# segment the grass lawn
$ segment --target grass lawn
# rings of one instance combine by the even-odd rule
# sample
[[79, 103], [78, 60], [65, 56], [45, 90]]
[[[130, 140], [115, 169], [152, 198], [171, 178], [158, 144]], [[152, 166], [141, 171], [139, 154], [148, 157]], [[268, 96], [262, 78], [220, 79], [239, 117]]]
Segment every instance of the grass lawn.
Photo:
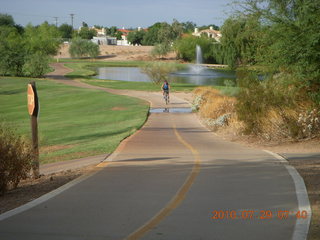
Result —
[[[40, 159], [41, 163], [60, 161], [112, 152], [118, 145], [121, 140], [130, 135], [142, 126], [146, 119], [148, 110], [148, 104], [138, 99], [114, 95], [105, 92], [94, 90], [71, 87], [48, 80], [35, 79], [36, 83], [40, 102], [39, 131], [40, 149]], [[30, 120], [27, 109], [27, 95], [26, 97], [27, 84], [31, 79], [19, 78], [0, 78], [0, 121], [4, 121], [13, 127], [20, 134], [26, 135], [30, 138]]]

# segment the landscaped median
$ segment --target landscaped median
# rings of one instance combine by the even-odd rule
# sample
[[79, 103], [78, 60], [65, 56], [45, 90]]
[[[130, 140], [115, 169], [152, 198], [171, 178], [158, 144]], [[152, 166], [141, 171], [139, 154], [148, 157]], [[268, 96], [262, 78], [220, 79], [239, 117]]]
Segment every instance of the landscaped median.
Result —
[[[124, 96], [120, 96], [96, 90], [72, 87], [56, 83], [50, 80], [36, 79], [32, 79], [36, 81], [37, 89], [40, 102], [40, 115], [38, 120], [39, 128], [40, 150], [40, 162], [45, 163], [61, 161], [112, 152], [122, 140], [133, 133], [142, 126], [147, 117], [149, 107], [147, 103], [141, 100]], [[8, 125], [16, 129], [19, 134], [31, 136], [30, 121], [27, 108], [27, 85], [31, 79], [20, 78], [8, 78], [4, 77], [0, 79], [0, 100], [1, 106], [0, 111], [1, 121], [5, 121]]]

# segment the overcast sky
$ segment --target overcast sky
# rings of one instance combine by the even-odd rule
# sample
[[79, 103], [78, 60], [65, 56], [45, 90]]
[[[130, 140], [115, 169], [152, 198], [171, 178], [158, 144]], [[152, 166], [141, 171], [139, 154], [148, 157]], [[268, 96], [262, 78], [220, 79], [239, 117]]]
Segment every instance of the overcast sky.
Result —
[[0, 0], [0, 13], [6, 13], [12, 15], [16, 23], [24, 26], [29, 23], [36, 25], [46, 21], [55, 25], [55, 17], [58, 17], [58, 25], [65, 23], [71, 24], [71, 18], [70, 13], [74, 14], [74, 27], [79, 27], [84, 21], [90, 26], [94, 25], [125, 27], [125, 28], [134, 27], [147, 27], [157, 22], [165, 21], [171, 24], [173, 19], [177, 19], [180, 22], [191, 21], [195, 23], [199, 26], [213, 24], [221, 26], [226, 18], [231, 14], [232, 6], [228, 5], [235, 0]]

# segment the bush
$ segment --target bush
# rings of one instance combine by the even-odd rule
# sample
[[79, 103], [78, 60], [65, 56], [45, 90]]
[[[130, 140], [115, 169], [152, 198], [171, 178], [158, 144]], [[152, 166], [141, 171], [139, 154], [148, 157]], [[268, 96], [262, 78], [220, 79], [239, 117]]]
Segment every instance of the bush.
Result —
[[198, 110], [199, 113], [202, 118], [217, 119], [222, 116], [225, 115], [234, 113], [234, 108], [236, 101], [237, 100], [233, 97], [226, 96], [222, 94], [217, 90], [209, 87], [203, 87], [195, 89], [194, 93], [195, 97], [194, 106], [193, 108]]
[[41, 52], [36, 52], [36, 53], [27, 57], [25, 63], [23, 67], [23, 71], [25, 76], [36, 77], [41, 77], [50, 70], [49, 63], [49, 57], [45, 54], [39, 53]]
[[168, 54], [171, 50], [171, 48], [168, 44], [162, 43], [164, 44], [158, 44], [154, 46], [151, 52], [151, 56], [155, 58], [161, 58]]
[[74, 38], [76, 39], [73, 39], [69, 49], [69, 52], [72, 58], [88, 57], [95, 58], [99, 55], [99, 46], [91, 41], [78, 38]]
[[[299, 81], [295, 80], [295, 76], [286, 74], [284, 75], [281, 74], [275, 75], [262, 81], [256, 76], [242, 72], [238, 78], [239, 84], [241, 88], [237, 98], [236, 110], [238, 118], [244, 125], [244, 133], [256, 135], [264, 139], [270, 140], [275, 139], [299, 139], [308, 137], [319, 136], [319, 112], [307, 95], [300, 86]], [[314, 108], [316, 109], [309, 111]]]
[[20, 136], [18, 136], [11, 130], [5, 127], [3, 123], [0, 127], [0, 194], [4, 194], [10, 187], [16, 188], [19, 183], [21, 179], [26, 178], [31, 169], [31, 166], [33, 158], [31, 144]]

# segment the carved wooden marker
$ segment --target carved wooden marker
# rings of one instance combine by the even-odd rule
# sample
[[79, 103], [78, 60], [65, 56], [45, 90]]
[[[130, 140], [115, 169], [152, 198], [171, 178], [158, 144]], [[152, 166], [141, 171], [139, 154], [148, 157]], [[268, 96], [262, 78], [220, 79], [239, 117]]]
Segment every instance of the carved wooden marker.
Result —
[[33, 143], [34, 160], [32, 164], [32, 166], [34, 178], [38, 178], [40, 174], [39, 171], [39, 156], [38, 135], [38, 126], [37, 119], [39, 111], [39, 103], [36, 88], [35, 82], [30, 82], [28, 85], [27, 95], [28, 103], [28, 111], [30, 116], [31, 122], [32, 139]]

